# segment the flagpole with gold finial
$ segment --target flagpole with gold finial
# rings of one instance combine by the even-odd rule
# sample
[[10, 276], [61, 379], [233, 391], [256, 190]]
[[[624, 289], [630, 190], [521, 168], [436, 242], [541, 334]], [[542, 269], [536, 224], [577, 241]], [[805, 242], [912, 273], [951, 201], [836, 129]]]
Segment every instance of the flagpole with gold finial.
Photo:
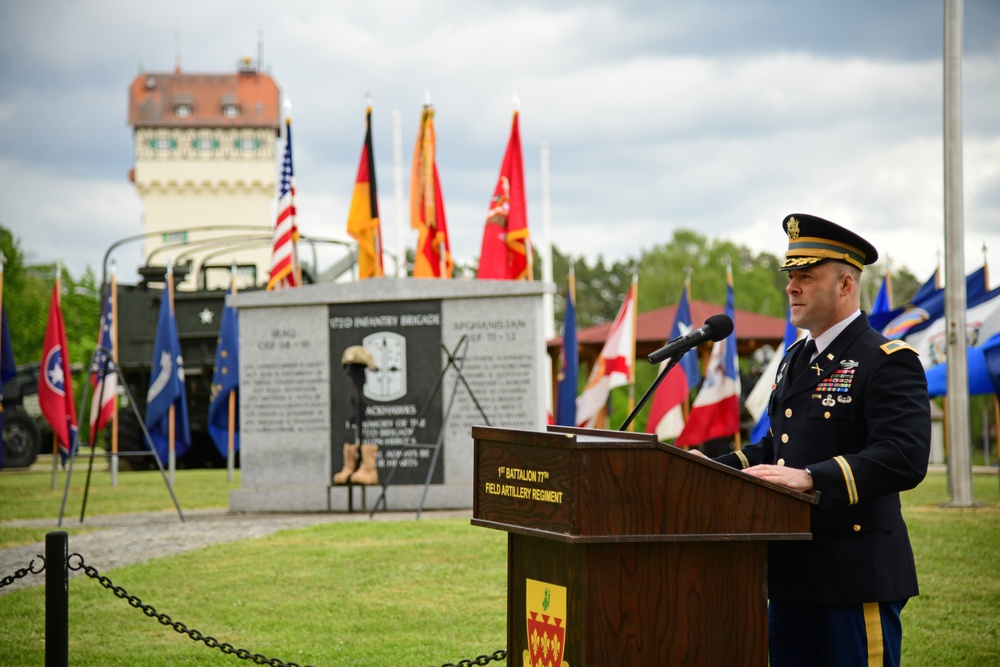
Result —
[[[635, 361], [636, 357], [635, 352], [637, 340], [638, 298], [638, 268], [633, 274], [632, 283], [633, 299], [632, 308], [633, 312], [631, 338], [632, 343], [631, 348], [632, 355], [629, 366], [628, 414], [631, 414], [635, 406]], [[634, 431], [634, 421], [629, 423], [627, 431]]]
[[[112, 350], [112, 367], [114, 373], [118, 374], [118, 348], [117, 329], [118, 313], [116, 271], [116, 261], [112, 259], [110, 275], [111, 315], [111, 329], [110, 333]], [[111, 485], [113, 489], [117, 487], [119, 463], [119, 441], [117, 384], [116, 386], [116, 394], [112, 400], [111, 433]]]
[[[230, 483], [234, 480], [235, 457], [236, 395], [236, 391], [230, 391], [228, 398], [227, 457], [227, 479]], [[234, 259], [231, 269], [231, 295], [236, 295], [238, 290], [236, 277], [237, 275], [237, 266]], [[227, 307], [224, 303], [224, 309]]]
[[[175, 402], [172, 401], [168, 409], [168, 463], [169, 481], [172, 488], [175, 484], [176, 457], [175, 444], [176, 431], [175, 424]], [[172, 320], [174, 316], [173, 261], [168, 259], [166, 273], [166, 290], [170, 315]], [[170, 368], [171, 372], [176, 372], [172, 363]], [[170, 361], [174, 362], [175, 358]]]
[[[53, 456], [51, 476], [52, 491], [57, 489], [57, 483], [59, 452], [59, 443], [58, 436], [55, 429], [53, 429]], [[61, 308], [61, 261], [57, 261], [54, 292], [58, 307]], [[40, 371], [45, 372], [44, 366]], [[65, 355], [65, 349], [61, 352]]]
[[[688, 264], [683, 270], [685, 274], [685, 280], [684, 285], [685, 295], [687, 299], [688, 307], [690, 310], [691, 298], [691, 294], [690, 290], [693, 271], [692, 265]], [[685, 387], [684, 399], [681, 404], [682, 408], [682, 414], [683, 422], [687, 424], [690, 414], [690, 389]], [[698, 354], [696, 346], [694, 352], [699, 374], [701, 370], [701, 360]]]
[[[2, 314], [3, 296], [3, 291], [4, 265], [6, 261], [6, 258], [2, 251], [0, 251], [0, 314]], [[0, 359], [2, 359], [2, 354], [3, 350], [2, 345], [3, 343], [2, 336], [0, 336]], [[2, 406], [0, 406], [0, 412], [2, 412]], [[0, 441], [0, 447], [2, 447], [2, 441]]]
[[[292, 236], [291, 240], [292, 272], [294, 282], [296, 287], [302, 286], [302, 275], [301, 266], [299, 262], [298, 243], [299, 236], [297, 224], [297, 217], [293, 214], [292, 221]], [[286, 134], [286, 142], [290, 142], [290, 135], [291, 115], [292, 105], [289, 99], [285, 97], [282, 104], [283, 110], [285, 112]], [[294, 173], [290, 183], [291, 190], [294, 191]]]
[[[1000, 397], [995, 393], [993, 394], [994, 412], [994, 420], [996, 435], [997, 458], [1000, 459]], [[988, 269], [988, 249], [984, 240], [982, 248], [983, 256], [984, 278], [986, 289], [988, 292], [990, 284]]]

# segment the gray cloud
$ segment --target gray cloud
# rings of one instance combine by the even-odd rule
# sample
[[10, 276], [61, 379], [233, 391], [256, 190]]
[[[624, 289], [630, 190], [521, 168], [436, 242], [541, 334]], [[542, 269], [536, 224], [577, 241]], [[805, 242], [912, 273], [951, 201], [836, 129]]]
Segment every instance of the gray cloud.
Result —
[[[342, 237], [364, 129], [364, 92], [373, 94], [376, 161], [387, 249], [397, 248], [391, 133], [393, 111], [402, 112], [404, 172], [408, 169], [421, 102], [429, 91], [437, 110], [438, 156], [453, 250], [465, 262], [478, 255], [485, 212], [509, 131], [512, 95], [520, 96], [530, 224], [537, 239], [541, 231], [539, 150], [544, 142], [551, 150], [553, 241], [565, 253], [613, 259], [635, 256], [683, 227], [777, 253], [784, 242], [777, 222], [792, 210], [816, 212], [865, 232], [897, 264], [928, 275], [943, 248], [941, 2], [839, 2], [563, 2], [465, 3], [453, 1], [294, 2], [278, 11], [272, 2], [176, 2], [168, 9], [124, 1], [42, 2], [0, 5], [0, 222], [12, 228], [36, 261], [64, 260], [75, 273], [98, 264], [109, 243], [141, 230], [141, 203], [126, 176], [132, 164], [132, 135], [126, 119], [128, 84], [138, 72], [172, 70], [178, 55], [185, 71], [233, 71], [241, 55], [255, 57], [262, 30], [265, 64], [293, 105], [295, 162], [300, 224], [308, 234]], [[969, 270], [982, 262], [981, 245], [1000, 246], [1000, 5], [990, 0], [966, 0], [964, 87], [967, 263]], [[118, 260], [138, 264], [137, 251]], [[415, 244], [406, 220], [406, 246]]]

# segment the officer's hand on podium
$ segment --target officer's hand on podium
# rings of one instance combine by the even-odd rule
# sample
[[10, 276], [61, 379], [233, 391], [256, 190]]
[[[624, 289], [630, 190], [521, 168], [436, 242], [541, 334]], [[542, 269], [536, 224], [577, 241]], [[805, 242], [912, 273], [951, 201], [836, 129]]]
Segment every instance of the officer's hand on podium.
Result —
[[793, 468], [782, 465], [758, 465], [742, 470], [746, 474], [802, 492], [813, 490], [813, 482], [812, 475], [806, 470]]

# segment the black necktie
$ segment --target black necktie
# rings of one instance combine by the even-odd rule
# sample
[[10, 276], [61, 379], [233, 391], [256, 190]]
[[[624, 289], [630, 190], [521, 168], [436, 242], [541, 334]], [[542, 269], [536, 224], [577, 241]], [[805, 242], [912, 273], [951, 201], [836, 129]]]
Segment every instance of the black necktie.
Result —
[[811, 359], [816, 350], [816, 344], [814, 339], [809, 339], [804, 346], [797, 357], [793, 371], [793, 378], [798, 378], [808, 366]]

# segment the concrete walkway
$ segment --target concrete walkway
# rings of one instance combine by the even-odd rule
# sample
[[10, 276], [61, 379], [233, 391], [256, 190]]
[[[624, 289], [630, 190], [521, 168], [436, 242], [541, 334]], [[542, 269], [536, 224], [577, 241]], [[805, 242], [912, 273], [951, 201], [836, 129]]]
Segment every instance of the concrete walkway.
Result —
[[[91, 532], [68, 537], [69, 554], [79, 553], [87, 564], [106, 575], [112, 569], [232, 541], [261, 537], [283, 530], [301, 528], [323, 523], [357, 521], [416, 521], [416, 512], [378, 512], [370, 520], [368, 512], [295, 514], [243, 514], [220, 510], [185, 510], [182, 523], [176, 511], [135, 514], [87, 517], [82, 525], [76, 518], [64, 519], [62, 528], [89, 527]], [[13, 576], [17, 570], [27, 568], [32, 559], [45, 554], [45, 543], [0, 549], [0, 577]], [[0, 589], [0, 596], [12, 590], [35, 585], [44, 585], [45, 573], [27, 575]], [[34, 527], [61, 530], [54, 519], [9, 521], [0, 524], [5, 527]], [[472, 510], [450, 510], [446, 511], [423, 511], [421, 519], [446, 518], [472, 518]], [[83, 573], [70, 571], [71, 578]]]

